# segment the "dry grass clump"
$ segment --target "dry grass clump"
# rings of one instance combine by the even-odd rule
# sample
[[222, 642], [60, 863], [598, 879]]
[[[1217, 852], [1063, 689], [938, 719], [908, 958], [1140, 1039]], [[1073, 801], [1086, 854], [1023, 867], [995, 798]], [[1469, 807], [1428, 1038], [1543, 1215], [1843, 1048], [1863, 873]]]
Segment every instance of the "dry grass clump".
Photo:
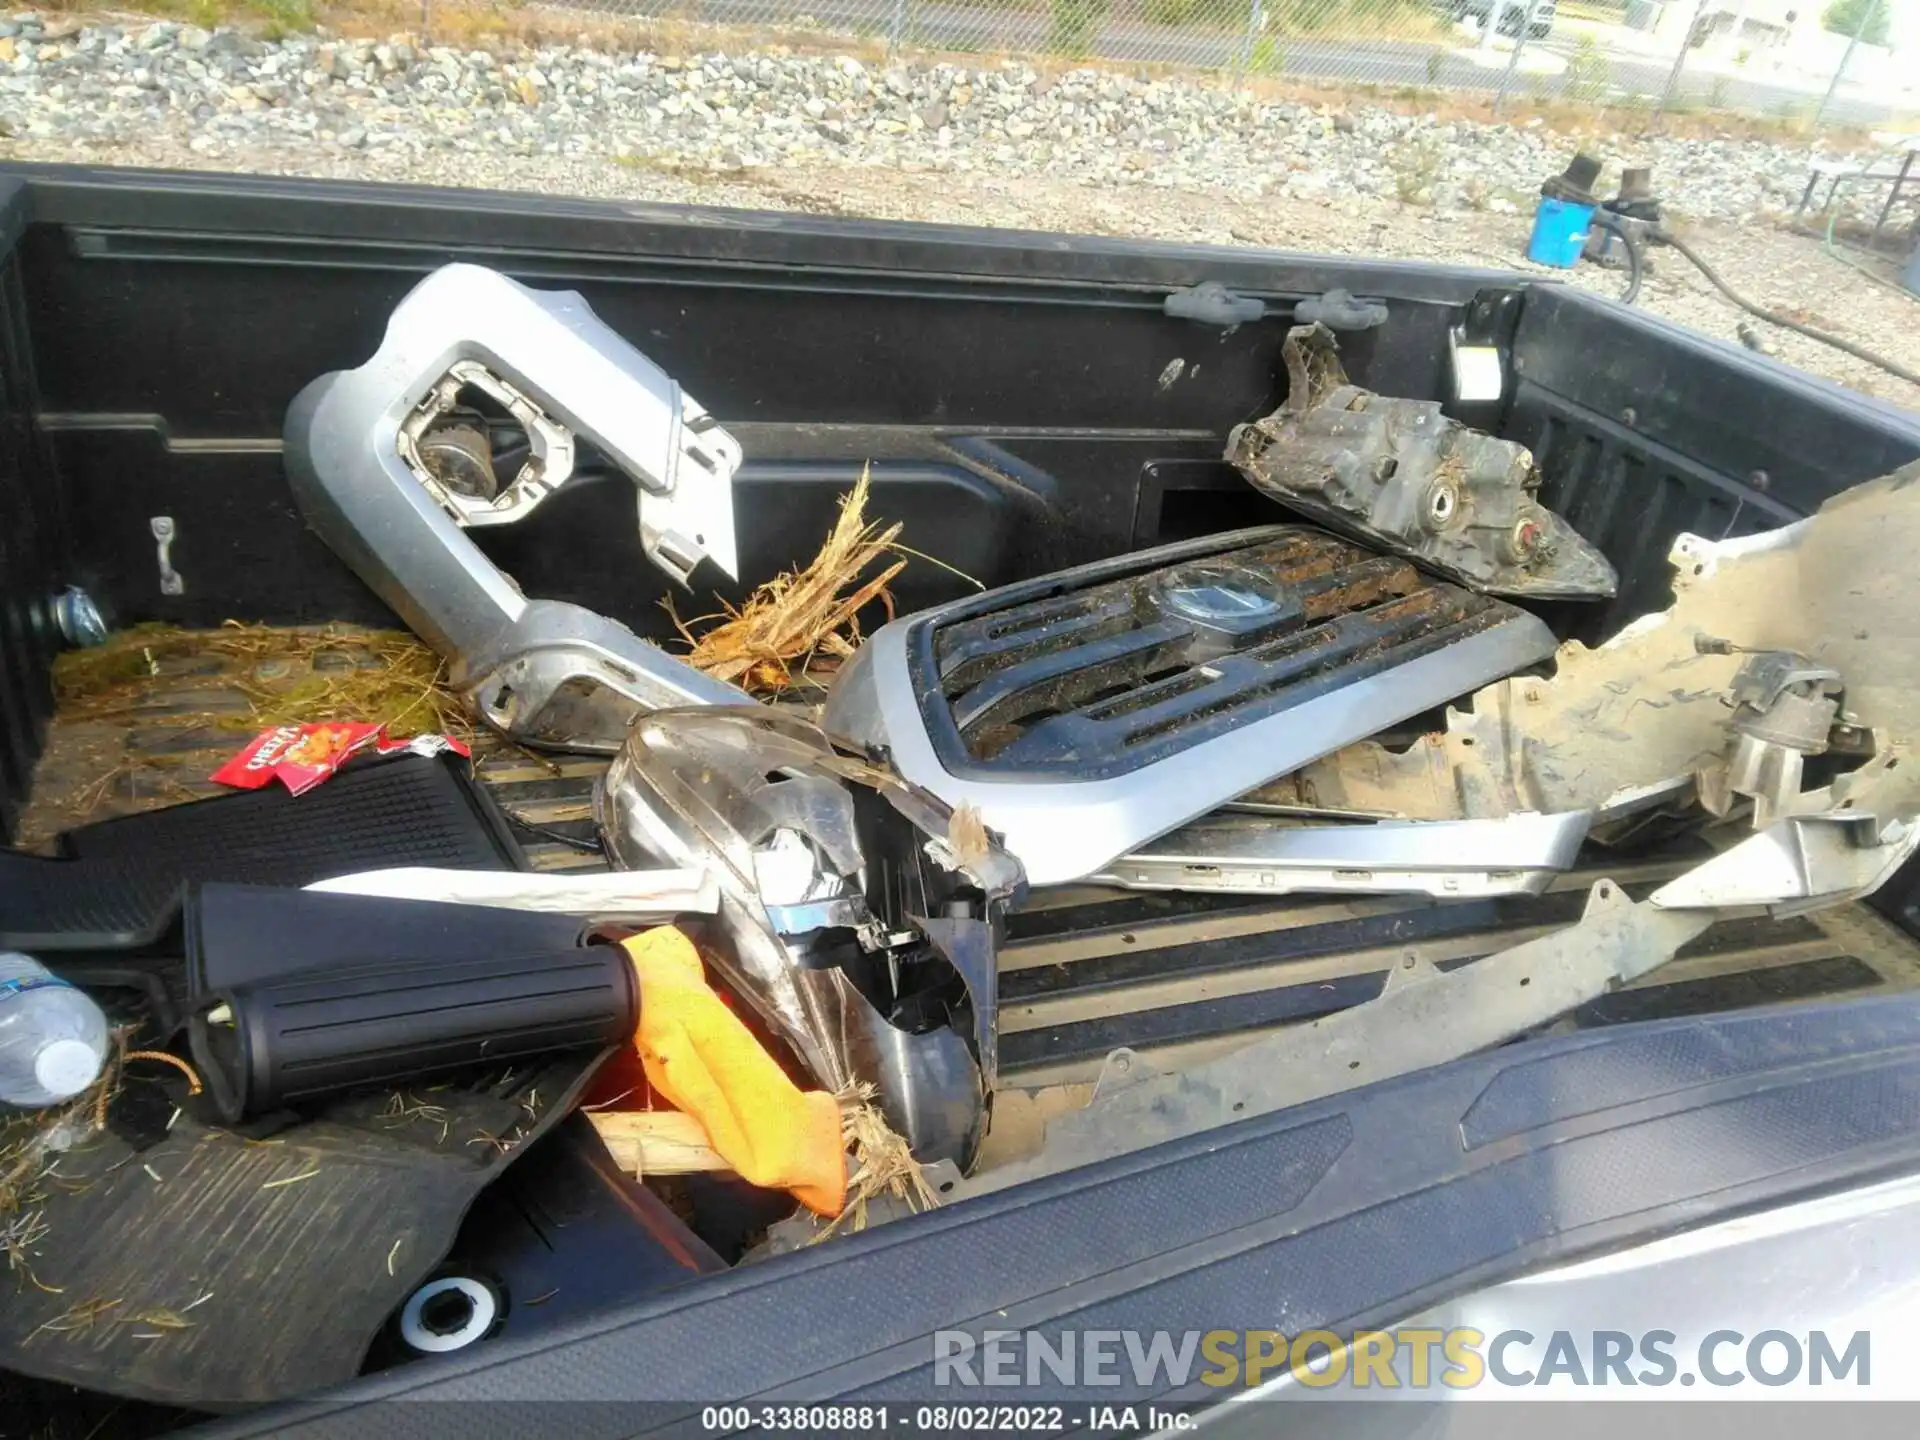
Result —
[[[864, 606], [879, 601], [891, 619], [895, 609], [887, 586], [905, 567], [905, 558], [894, 560], [873, 576], [867, 573], [887, 556], [900, 553], [901, 523], [883, 525], [865, 518], [871, 472], [865, 468], [855, 488], [841, 499], [838, 519], [819, 553], [803, 570], [785, 572], [757, 588], [738, 609], [722, 602], [722, 612], [683, 622], [666, 601], [667, 612], [692, 649], [686, 658], [695, 668], [759, 695], [777, 695], [795, 686], [818, 658], [850, 659], [862, 638], [857, 617]], [[693, 626], [710, 626], [696, 635]]]
[[817, 1232], [816, 1239], [823, 1239], [842, 1230], [857, 1231], [866, 1227], [868, 1202], [888, 1196], [916, 1212], [935, 1208], [939, 1202], [906, 1140], [891, 1128], [875, 1100], [876, 1088], [867, 1082], [854, 1082], [835, 1095], [841, 1107], [843, 1139], [847, 1145], [849, 1172], [847, 1202], [840, 1215]]
[[[890, 1127], [876, 1101], [873, 1085], [856, 1081], [835, 1094], [840, 1107], [849, 1174], [846, 1205], [839, 1216], [814, 1230], [813, 1240], [867, 1227], [867, 1204], [883, 1196], [902, 1203], [911, 1211], [924, 1211], [939, 1204], [906, 1140]], [[655, 1179], [701, 1171], [726, 1171], [728, 1163], [713, 1151], [697, 1118], [675, 1111], [595, 1111], [588, 1116], [621, 1169], [638, 1177]]]
[[4, 1271], [52, 1294], [60, 1291], [41, 1282], [32, 1268], [52, 1230], [43, 1213], [50, 1188], [72, 1188], [74, 1182], [59, 1173], [59, 1162], [65, 1154], [104, 1128], [109, 1104], [121, 1086], [127, 1055], [128, 1029], [114, 1032], [113, 1049], [95, 1082], [87, 1090], [62, 1104], [37, 1111], [14, 1111], [0, 1117], [0, 1259], [5, 1260]]
[[[230, 622], [216, 630], [198, 631], [148, 624], [120, 632], [98, 647], [67, 652], [55, 660], [54, 685], [62, 719], [125, 720], [137, 717], [144, 723], [250, 731], [276, 724], [333, 721], [384, 722], [397, 737], [431, 730], [466, 735], [472, 728], [461, 700], [446, 688], [444, 662], [418, 639], [406, 633], [345, 627], [273, 627]], [[180, 692], [204, 691], [209, 703], [204, 711], [180, 702]], [[169, 703], [161, 713], [154, 712], [155, 681], [164, 678]], [[233, 695], [243, 696], [247, 709], [232, 709]]]

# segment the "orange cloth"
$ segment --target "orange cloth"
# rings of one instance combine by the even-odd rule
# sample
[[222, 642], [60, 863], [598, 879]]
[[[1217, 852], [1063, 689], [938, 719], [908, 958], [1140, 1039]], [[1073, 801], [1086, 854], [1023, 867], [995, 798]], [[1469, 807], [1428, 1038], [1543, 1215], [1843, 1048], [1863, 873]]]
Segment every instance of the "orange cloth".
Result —
[[819, 1215], [836, 1216], [845, 1207], [847, 1178], [838, 1102], [825, 1091], [801, 1091], [743, 1023], [707, 984], [698, 951], [688, 938], [672, 926], [660, 926], [623, 941], [639, 980], [640, 1020], [634, 1041], [649, 1082], [658, 1094], [702, 1123], [712, 1148], [751, 1184], [786, 1190]]

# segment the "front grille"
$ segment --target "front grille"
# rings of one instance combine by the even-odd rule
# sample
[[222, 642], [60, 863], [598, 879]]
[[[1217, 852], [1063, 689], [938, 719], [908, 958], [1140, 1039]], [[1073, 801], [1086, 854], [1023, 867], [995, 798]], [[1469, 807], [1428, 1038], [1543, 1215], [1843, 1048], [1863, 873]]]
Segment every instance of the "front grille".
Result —
[[991, 593], [934, 625], [918, 647], [918, 688], [934, 740], [950, 764], [973, 772], [1119, 774], [1521, 617], [1515, 607], [1424, 575], [1403, 559], [1375, 554], [1341, 538], [1307, 527], [1270, 527], [1229, 537], [1212, 550], [1183, 546], [1175, 563], [1154, 565], [1154, 552], [1101, 568], [1076, 585], [1058, 579]]

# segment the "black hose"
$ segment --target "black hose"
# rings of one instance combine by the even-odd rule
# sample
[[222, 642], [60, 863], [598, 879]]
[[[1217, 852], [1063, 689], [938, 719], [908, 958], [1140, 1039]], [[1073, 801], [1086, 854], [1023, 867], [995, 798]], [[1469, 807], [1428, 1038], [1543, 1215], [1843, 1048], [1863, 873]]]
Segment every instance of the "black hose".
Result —
[[522, 830], [556, 844], [584, 853], [602, 855], [606, 853], [600, 838], [581, 839], [531, 821], [503, 805], [503, 810], [510, 822]]
[[1763, 321], [1788, 329], [1818, 342], [1843, 351], [1911, 384], [1920, 386], [1920, 374], [1859, 345], [1756, 305], [1732, 289], [1705, 259], [1684, 242], [1665, 231], [1660, 231], [1659, 239], [1679, 252], [1701, 271], [1713, 286], [1732, 303]]
[[1635, 303], [1642, 287], [1644, 260], [1641, 243], [1627, 226], [1612, 212], [1602, 209], [1596, 211], [1593, 218], [1595, 224], [1618, 237], [1627, 253], [1628, 283], [1619, 297], [1620, 303], [1631, 305]]

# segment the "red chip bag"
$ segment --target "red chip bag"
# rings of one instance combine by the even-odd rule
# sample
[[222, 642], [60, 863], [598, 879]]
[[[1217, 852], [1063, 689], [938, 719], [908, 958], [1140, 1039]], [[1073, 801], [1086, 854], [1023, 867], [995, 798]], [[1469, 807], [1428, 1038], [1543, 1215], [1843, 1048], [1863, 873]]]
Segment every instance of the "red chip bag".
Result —
[[261, 789], [276, 778], [297, 796], [331, 776], [355, 753], [372, 744], [380, 754], [411, 753], [429, 755], [451, 750], [463, 756], [471, 754], [466, 744], [441, 735], [420, 735], [407, 740], [387, 740], [382, 725], [354, 722], [279, 725], [262, 732], [210, 777], [217, 783], [243, 789]]

